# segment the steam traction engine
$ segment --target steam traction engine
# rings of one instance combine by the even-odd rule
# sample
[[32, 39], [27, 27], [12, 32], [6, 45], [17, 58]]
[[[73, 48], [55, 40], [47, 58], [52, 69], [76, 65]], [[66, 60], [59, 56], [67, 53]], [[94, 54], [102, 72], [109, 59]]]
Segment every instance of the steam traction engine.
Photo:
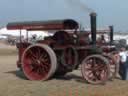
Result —
[[[7, 26], [8, 29], [13, 29], [40, 30], [45, 30], [49, 31], [53, 30], [54, 34], [53, 36], [45, 37], [44, 40], [39, 40], [35, 42], [37, 43], [32, 44], [28, 42], [23, 42], [17, 43], [17, 47], [19, 51], [19, 58], [17, 62], [18, 67], [21, 69], [26, 77], [31, 80], [46, 80], [54, 76], [62, 76], [69, 72], [73, 71], [73, 70], [78, 68], [79, 65], [81, 65], [81, 71], [83, 78], [89, 82], [89, 83], [96, 84], [102, 83], [106, 81], [110, 78], [110, 73], [111, 73], [110, 69], [110, 65], [114, 63], [110, 64], [110, 59], [108, 59], [108, 52], [106, 51], [103, 52], [107, 55], [102, 54], [102, 51], [105, 48], [101, 48], [101, 45], [96, 44], [96, 15], [95, 13], [91, 13], [90, 18], [91, 16], [91, 41], [89, 41], [88, 36], [86, 32], [78, 32], [77, 30], [79, 27], [77, 22], [71, 19], [62, 20], [38, 22], [25, 22], [9, 23]], [[112, 48], [108, 48], [109, 52], [110, 52]], [[111, 59], [112, 62], [114, 60], [112, 59]]]

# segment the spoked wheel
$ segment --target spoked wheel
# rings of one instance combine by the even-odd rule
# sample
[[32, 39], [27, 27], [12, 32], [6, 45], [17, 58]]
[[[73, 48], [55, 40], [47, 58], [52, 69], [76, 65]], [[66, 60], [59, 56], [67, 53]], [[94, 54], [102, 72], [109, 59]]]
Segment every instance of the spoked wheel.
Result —
[[63, 52], [61, 57], [61, 61], [62, 65], [69, 69], [74, 69], [78, 64], [78, 54], [74, 47], [72, 46], [68, 46], [70, 47], [65, 48]]
[[84, 78], [85, 80], [86, 78], [87, 82], [91, 83], [92, 84], [100, 84], [104, 83], [108, 80], [110, 73], [109, 67], [109, 63], [107, 59], [104, 57], [100, 55], [93, 55], [89, 56], [83, 60], [81, 67], [81, 71]]
[[29, 46], [24, 52], [22, 58], [22, 68], [25, 75], [28, 79], [33, 80], [46, 80], [50, 78], [55, 72], [57, 68], [57, 62], [55, 54], [51, 48], [46, 45], [42, 44], [36, 44]]

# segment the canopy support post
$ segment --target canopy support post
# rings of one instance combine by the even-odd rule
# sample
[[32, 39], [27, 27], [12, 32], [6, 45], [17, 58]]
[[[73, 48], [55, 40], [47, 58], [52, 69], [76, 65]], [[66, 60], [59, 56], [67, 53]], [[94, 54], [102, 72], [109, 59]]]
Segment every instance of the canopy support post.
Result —
[[21, 28], [20, 31], [20, 44], [22, 41], [21, 37], [22, 33]]
[[26, 39], [28, 43], [28, 30], [26, 30]]

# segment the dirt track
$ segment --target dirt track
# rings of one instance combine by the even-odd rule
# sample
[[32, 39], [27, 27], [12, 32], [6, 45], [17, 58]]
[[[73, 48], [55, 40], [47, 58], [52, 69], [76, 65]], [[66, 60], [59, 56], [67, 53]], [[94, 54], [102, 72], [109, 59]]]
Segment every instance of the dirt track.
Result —
[[16, 67], [16, 60], [17, 56], [15, 55], [10, 56], [6, 55], [7, 56], [0, 56], [0, 96], [128, 96], [128, 90], [127, 92], [128, 86], [128, 81], [124, 81], [117, 79], [113, 80], [115, 81], [110, 81], [105, 84], [107, 85], [92, 85], [88, 84], [81, 78], [79, 70], [74, 72], [70, 73], [64, 77], [59, 79], [55, 79], [55, 78], [51, 80], [43, 82], [41, 81], [32, 81], [26, 80], [26, 79], [22, 73], [23, 72], [18, 71], [18, 70]]

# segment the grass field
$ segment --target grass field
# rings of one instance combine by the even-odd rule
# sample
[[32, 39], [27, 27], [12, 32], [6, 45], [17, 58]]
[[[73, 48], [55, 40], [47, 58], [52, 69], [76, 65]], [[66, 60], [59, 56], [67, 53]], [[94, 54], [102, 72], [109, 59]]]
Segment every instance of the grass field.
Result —
[[18, 51], [16, 48], [9, 48], [11, 49], [7, 48], [0, 48], [0, 56], [15, 55], [17, 55]]

